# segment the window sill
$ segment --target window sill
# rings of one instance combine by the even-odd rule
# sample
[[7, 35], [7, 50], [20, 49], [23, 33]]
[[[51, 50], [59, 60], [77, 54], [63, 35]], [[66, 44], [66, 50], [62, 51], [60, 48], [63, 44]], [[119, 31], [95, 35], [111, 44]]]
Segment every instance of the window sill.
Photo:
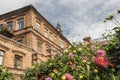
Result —
[[15, 68], [13, 69], [22, 70], [22, 68], [21, 68]]
[[7, 68], [15, 70], [25, 71], [25, 69], [21, 68], [15, 68], [7, 67]]

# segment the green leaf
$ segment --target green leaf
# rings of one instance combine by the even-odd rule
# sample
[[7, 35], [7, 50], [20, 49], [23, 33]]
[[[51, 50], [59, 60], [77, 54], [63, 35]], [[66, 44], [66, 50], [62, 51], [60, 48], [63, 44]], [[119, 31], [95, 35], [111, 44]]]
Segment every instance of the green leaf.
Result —
[[120, 11], [120, 10], [118, 10], [117, 12], [119, 15]]

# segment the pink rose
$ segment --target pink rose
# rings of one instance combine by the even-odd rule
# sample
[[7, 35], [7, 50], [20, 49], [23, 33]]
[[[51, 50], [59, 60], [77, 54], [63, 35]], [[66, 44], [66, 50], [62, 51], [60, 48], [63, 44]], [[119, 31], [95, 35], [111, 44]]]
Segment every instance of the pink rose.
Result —
[[73, 76], [67, 73], [66, 75], [65, 73], [66, 80], [73, 80]]
[[69, 58], [73, 58], [73, 55], [71, 51], [69, 54]]
[[96, 56], [105, 56], [106, 54], [107, 53], [103, 50], [98, 50], [96, 54]]
[[99, 66], [102, 67], [106, 68], [106, 66], [107, 68], [109, 63], [107, 58], [102, 56], [95, 56], [94, 59], [94, 63]]

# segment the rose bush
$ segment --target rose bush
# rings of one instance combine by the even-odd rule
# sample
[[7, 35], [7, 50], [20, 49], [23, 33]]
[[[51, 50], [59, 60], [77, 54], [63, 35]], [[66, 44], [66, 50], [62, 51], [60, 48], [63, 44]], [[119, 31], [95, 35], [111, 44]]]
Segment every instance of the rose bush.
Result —
[[48, 60], [48, 62], [44, 62], [40, 64], [35, 65], [35, 67], [31, 69], [28, 69], [25, 74], [25, 80], [58, 80], [119, 80], [119, 74], [115, 74], [115, 70], [113, 65], [112, 67], [110, 64], [114, 65], [109, 60], [109, 58], [107, 58], [107, 54], [104, 49], [100, 46], [96, 45], [96, 46], [95, 49], [91, 49], [91, 45], [93, 45], [95, 46], [94, 44], [90, 44], [86, 45], [81, 44], [80, 46], [74, 45], [73, 45], [67, 49], [63, 51], [62, 56], [54, 57]]

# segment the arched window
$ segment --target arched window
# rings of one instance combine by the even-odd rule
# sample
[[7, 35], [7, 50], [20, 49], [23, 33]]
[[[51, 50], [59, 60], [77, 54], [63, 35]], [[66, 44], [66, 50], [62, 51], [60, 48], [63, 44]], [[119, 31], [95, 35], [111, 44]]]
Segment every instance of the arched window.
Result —
[[2, 50], [0, 50], [0, 65], [3, 65], [3, 63], [4, 51]]

